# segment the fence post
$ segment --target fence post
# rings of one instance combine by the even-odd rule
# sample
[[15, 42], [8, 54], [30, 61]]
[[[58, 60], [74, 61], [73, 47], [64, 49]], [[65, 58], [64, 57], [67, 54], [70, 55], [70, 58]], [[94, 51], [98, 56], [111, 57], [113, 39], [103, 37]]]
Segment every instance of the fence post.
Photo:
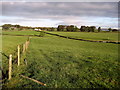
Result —
[[27, 50], [29, 42], [30, 41], [27, 41], [25, 42], [26, 46], [26, 50]]
[[28, 41], [26, 41], [26, 51], [28, 47]]
[[29, 45], [29, 41], [27, 41], [27, 49]]
[[25, 51], [25, 44], [23, 44], [23, 54]]
[[12, 65], [12, 54], [10, 54], [9, 57], [9, 76], [8, 74], [9, 78], [8, 78], [10, 81], [11, 77]]
[[27, 40], [25, 43], [25, 50], [27, 50]]
[[20, 64], [20, 45], [18, 45], [18, 67]]

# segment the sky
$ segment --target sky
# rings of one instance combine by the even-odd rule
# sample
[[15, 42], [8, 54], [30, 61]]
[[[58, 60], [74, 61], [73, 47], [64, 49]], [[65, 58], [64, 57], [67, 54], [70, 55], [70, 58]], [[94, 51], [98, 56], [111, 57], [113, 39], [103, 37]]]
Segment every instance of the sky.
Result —
[[42, 27], [56, 27], [59, 25], [76, 25], [77, 27], [86, 26], [93, 26], [105, 28], [110, 28], [108, 27], [114, 28], [118, 28], [118, 3], [116, 2], [14, 2], [10, 1], [12, 2], [0, 2], [0, 4], [2, 7], [2, 15], [1, 13], [0, 18], [2, 21], [1, 25], [6, 24], [18, 24], [23, 26]]

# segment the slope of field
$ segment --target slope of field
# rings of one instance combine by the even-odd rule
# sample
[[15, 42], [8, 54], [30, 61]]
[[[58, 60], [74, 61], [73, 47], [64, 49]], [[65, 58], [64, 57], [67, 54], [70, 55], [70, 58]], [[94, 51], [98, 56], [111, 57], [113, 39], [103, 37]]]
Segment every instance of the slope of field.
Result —
[[[75, 88], [79, 87], [80, 88], [101, 88], [99, 87], [114, 88], [119, 87], [118, 82], [118, 67], [119, 69], [118, 62], [118, 45], [115, 44], [103, 43], [88, 42], [72, 40], [54, 36], [46, 37], [48, 36], [44, 37], [32, 37], [30, 40], [30, 45], [28, 50], [26, 59], [28, 64], [22, 68], [22, 71], [23, 72], [19, 73], [47, 84], [47, 88]], [[11, 81], [6, 83], [5, 87], [11, 88], [15, 87], [24, 88], [46, 88], [46, 87], [40, 85], [32, 81], [19, 77], [13, 77]], [[12, 43], [15, 41], [15, 40], [14, 36], [6, 36], [2, 39], [4, 40], [3, 46], [6, 44], [4, 43], [8, 41]], [[17, 37], [15, 42], [24, 40], [22, 36], [21, 39], [17, 40]], [[5, 46], [6, 50], [4, 49], [5, 51], [9, 50], [9, 46]]]
[[102, 33], [98, 32], [100, 33], [88, 32], [90, 33], [86, 32], [49, 32], [51, 33], [58, 34], [59, 35], [71, 37], [79, 39], [93, 40], [106, 40], [115, 41], [119, 41], [118, 38], [118, 36], [120, 33], [108, 32], [100, 32]]

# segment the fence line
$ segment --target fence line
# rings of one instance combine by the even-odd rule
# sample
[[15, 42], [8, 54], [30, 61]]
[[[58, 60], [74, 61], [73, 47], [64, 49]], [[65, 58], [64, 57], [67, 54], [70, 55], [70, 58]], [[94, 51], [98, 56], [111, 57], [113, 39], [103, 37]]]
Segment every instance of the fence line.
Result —
[[[17, 46], [17, 63], [19, 67], [20, 65], [20, 60], [21, 58], [20, 57], [27, 51], [29, 44], [30, 43], [29, 38], [28, 39], [24, 44], [20, 45]], [[12, 77], [12, 54], [10, 54], [9, 57], [9, 66], [8, 79], [9, 81]], [[22, 46], [22, 47], [21, 48], [21, 46]]]
[[106, 43], [107, 43], [120, 44], [120, 41], [110, 41], [98, 40], [89, 40], [76, 38], [67, 36], [63, 36], [58, 34], [48, 33], [50, 32], [46, 32], [44, 33], [48, 34], [60, 37], [69, 39], [81, 41], [93, 42]]
[[[20, 65], [20, 58], [21, 60], [20, 56], [22, 56], [27, 50], [30, 43], [30, 39], [28, 37], [28, 39], [24, 44], [20, 45], [17, 46], [17, 63], [19, 67]], [[9, 57], [9, 67], [8, 80], [11, 80], [12, 76], [12, 66], [13, 68], [12, 63], [12, 54], [10, 54]], [[28, 77], [23, 75], [19, 75], [22, 77], [28, 79], [41, 85], [45, 86], [47, 85], [39, 81]], [[25, 62], [27, 66], [27, 62], [25, 58]], [[22, 45], [22, 49], [21, 47]]]

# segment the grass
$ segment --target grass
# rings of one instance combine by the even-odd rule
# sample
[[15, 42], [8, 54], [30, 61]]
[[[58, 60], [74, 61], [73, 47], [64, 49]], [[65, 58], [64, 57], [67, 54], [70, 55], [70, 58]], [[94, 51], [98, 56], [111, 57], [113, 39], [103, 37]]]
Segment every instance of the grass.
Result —
[[101, 32], [97, 33], [91, 32], [87, 33], [89, 32], [50, 32], [52, 33], [65, 36], [71, 37], [79, 39], [83, 39], [92, 40], [108, 40], [115, 41], [119, 41], [118, 38], [118, 36], [120, 33], [108, 32]]
[[40, 32], [30, 31], [4, 31], [1, 33], [5, 34], [14, 35], [39, 35]]
[[[30, 45], [26, 55], [26, 59], [28, 63], [28, 65], [27, 66], [23, 66], [19, 68], [21, 74], [35, 79], [47, 84], [47, 88], [115, 88], [119, 87], [118, 70], [119, 69], [118, 62], [118, 44], [102, 43], [88, 42], [66, 39], [54, 36], [47, 36], [45, 37], [40, 37], [42, 38], [36, 37], [32, 37], [30, 40]], [[26, 79], [14, 76], [10, 82], [7, 81], [4, 86], [10, 88], [16, 87], [23, 88], [35, 88], [33, 87], [40, 88], [45, 88], [45, 87], [33, 82]], [[13, 38], [16, 36], [3, 36], [3, 39], [4, 43], [3, 42], [4, 49], [3, 49], [7, 54], [11, 47], [12, 49], [12, 44], [10, 43], [16, 42], [14, 46], [16, 46], [19, 41], [24, 42], [25, 38], [26, 37]], [[5, 44], [9, 44], [9, 45], [5, 45]], [[16, 71], [15, 74], [17, 73]]]
[[[104, 40], [115, 41], [119, 41], [118, 38], [118, 36], [120, 33], [110, 32], [101, 32], [97, 33], [91, 32], [87, 33], [89, 32], [49, 32], [52, 33], [65, 36], [76, 38], [80, 39], [93, 40]], [[1, 33], [5, 34], [14, 35], [39, 35], [40, 33], [41, 32], [31, 31], [4, 31]], [[47, 34], [46, 36], [51, 36]]]
[[4, 36], [3, 34], [2, 39], [2, 46], [3, 52], [4, 52], [8, 55], [12, 53], [17, 49], [17, 45], [24, 43], [27, 39], [27, 37], [15, 36], [11, 37], [13, 36]]
[[24, 43], [27, 39], [27, 37], [13, 36], [2, 36], [2, 53], [1, 51], [2, 55], [2, 65], [3, 71], [5, 78], [4, 76], [5, 81], [7, 79], [8, 71], [8, 59], [10, 54], [14, 55], [13, 56], [13, 62], [15, 62], [15, 59], [17, 55], [16, 56], [17, 52], [17, 45], [20, 45]]
[[[41, 35], [41, 33], [36, 31], [29, 31], [25, 30], [27, 31], [3, 31], [2, 34], [5, 35], [3, 34], [12, 35], [10, 36], [15, 35], [30, 35], [37, 36]], [[45, 34], [44, 37], [51, 37], [51, 35]]]

